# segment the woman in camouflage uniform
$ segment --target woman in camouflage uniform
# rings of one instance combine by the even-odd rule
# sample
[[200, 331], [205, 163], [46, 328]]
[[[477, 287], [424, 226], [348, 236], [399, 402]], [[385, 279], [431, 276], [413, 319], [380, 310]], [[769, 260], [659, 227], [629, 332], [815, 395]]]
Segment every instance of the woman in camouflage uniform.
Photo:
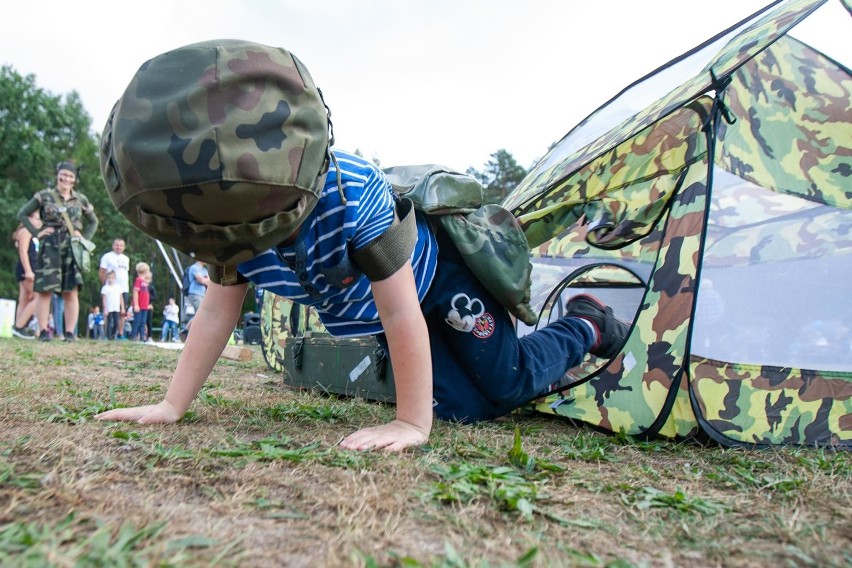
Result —
[[[58, 164], [56, 188], [49, 188], [37, 192], [18, 212], [18, 219], [41, 244], [35, 268], [34, 290], [37, 294], [36, 315], [39, 326], [39, 339], [45, 341], [50, 339], [47, 329], [51, 297], [54, 292], [61, 292], [65, 305], [64, 340], [73, 342], [79, 313], [78, 292], [83, 283], [83, 277], [73, 258], [71, 243], [72, 236], [83, 236], [91, 240], [97, 228], [98, 222], [92, 205], [84, 195], [73, 189], [77, 179], [77, 168], [73, 163], [65, 161]], [[34, 226], [27, 217], [35, 210], [39, 210], [43, 225], [40, 229]], [[74, 228], [74, 235], [70, 234], [62, 212], [67, 213]]]

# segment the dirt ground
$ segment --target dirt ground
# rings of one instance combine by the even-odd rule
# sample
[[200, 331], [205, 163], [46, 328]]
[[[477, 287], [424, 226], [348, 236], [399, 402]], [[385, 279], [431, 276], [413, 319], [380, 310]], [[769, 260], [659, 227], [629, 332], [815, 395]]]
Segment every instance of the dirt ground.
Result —
[[0, 338], [0, 565], [9, 566], [526, 566], [852, 566], [852, 460], [849, 453], [803, 448], [750, 451], [667, 441], [637, 442], [542, 416], [523, 413], [471, 427], [438, 422], [428, 445], [399, 455], [343, 452], [337, 442], [356, 428], [393, 418], [392, 406], [290, 389], [266, 366], [258, 349], [247, 363], [222, 359], [186, 417], [175, 426], [144, 426], [93, 421], [93, 414], [113, 406], [152, 403], [161, 400], [179, 352], [139, 344], [80, 341], [71, 344]]

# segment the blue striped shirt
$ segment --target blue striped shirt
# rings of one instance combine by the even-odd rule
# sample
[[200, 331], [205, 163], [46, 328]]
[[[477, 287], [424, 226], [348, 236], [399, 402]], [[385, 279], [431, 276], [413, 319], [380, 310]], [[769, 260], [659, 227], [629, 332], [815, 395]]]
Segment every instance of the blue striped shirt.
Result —
[[[359, 250], [387, 230], [393, 221], [394, 199], [393, 190], [382, 172], [372, 164], [352, 154], [333, 150], [339, 165], [346, 203], [342, 202], [337, 186], [335, 165], [331, 163], [325, 185], [315, 208], [304, 221], [295, 243], [268, 250], [254, 258], [238, 265], [237, 270], [246, 278], [260, 287], [276, 294], [316, 308], [327, 330], [335, 336], [351, 336], [375, 334], [382, 331], [369, 280], [349, 259], [349, 245]], [[417, 219], [418, 239], [411, 257], [418, 297], [422, 302], [435, 274], [437, 259], [437, 244], [425, 217], [418, 212]]]

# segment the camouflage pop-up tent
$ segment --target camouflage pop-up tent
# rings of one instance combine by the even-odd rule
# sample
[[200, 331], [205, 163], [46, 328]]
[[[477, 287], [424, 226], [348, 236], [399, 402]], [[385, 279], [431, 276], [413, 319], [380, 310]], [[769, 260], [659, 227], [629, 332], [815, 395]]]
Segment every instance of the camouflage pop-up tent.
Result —
[[[633, 325], [623, 351], [611, 361], [591, 361], [565, 378], [564, 390], [539, 404], [537, 409], [633, 436], [710, 437], [724, 444], [816, 444], [852, 448], [852, 139], [852, 80], [849, 68], [786, 33], [818, 9], [838, 9], [820, 0], [779, 1], [630, 86], [565, 136], [502, 203], [521, 219], [535, 258], [535, 293], [545, 296], [542, 323], [557, 315], [566, 295], [588, 291], [611, 303], [620, 317]], [[844, 0], [838, 16], [847, 20], [846, 38], [852, 37], [849, 0]], [[629, 107], [644, 99], [646, 106], [637, 112]]]
[[[538, 410], [632, 436], [710, 437], [724, 444], [816, 444], [852, 448], [852, 166], [852, 80], [849, 68], [786, 33], [818, 10], [833, 8], [849, 23], [847, 37], [852, 37], [849, 0], [826, 6], [825, 0], [791, 0], [775, 3], [635, 83], [574, 128], [543, 159], [502, 204], [519, 216], [533, 251], [533, 305], [542, 312], [539, 326], [558, 316], [567, 296], [588, 291], [602, 298], [633, 326], [625, 347], [612, 361], [590, 360], [567, 375], [559, 391], [536, 405]], [[267, 293], [263, 305], [262, 327], [266, 360], [274, 369], [285, 370], [287, 335], [323, 330], [316, 314]], [[530, 331], [519, 323], [519, 334]]]

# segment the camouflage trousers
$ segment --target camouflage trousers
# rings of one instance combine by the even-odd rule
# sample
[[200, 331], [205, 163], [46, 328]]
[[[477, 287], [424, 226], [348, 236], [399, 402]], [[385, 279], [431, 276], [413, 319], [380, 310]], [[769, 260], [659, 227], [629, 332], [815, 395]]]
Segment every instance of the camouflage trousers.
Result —
[[34, 285], [34, 292], [61, 292], [70, 291], [82, 287], [83, 281], [82, 275], [76, 266], [71, 248], [71, 242], [66, 231], [57, 231], [41, 239], [41, 243], [36, 264], [33, 268], [35, 276]]

